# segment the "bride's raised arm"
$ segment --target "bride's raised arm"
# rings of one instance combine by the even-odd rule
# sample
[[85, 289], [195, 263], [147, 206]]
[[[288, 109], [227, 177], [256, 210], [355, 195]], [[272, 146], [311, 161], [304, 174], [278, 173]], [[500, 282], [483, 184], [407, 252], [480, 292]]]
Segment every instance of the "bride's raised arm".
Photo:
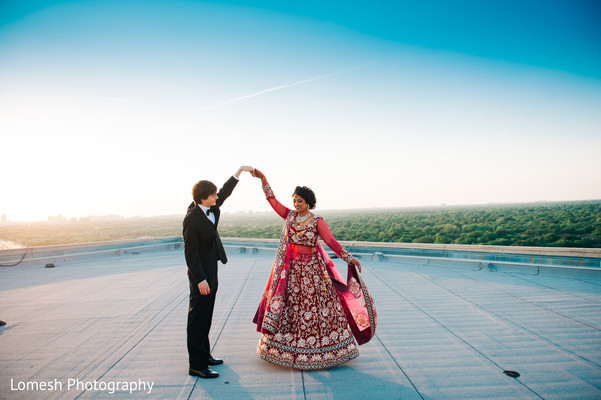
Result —
[[264, 174], [259, 170], [255, 168], [251, 173], [252, 176], [261, 179], [262, 188], [265, 194], [266, 198], [276, 213], [281, 217], [285, 219], [289, 215], [290, 210], [279, 202], [276, 198]]

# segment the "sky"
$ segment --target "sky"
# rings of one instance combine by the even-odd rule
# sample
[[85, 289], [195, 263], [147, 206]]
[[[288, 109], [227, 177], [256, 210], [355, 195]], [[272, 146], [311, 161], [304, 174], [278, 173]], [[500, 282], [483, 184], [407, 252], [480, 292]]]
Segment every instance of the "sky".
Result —
[[[147, 216], [185, 213], [195, 181], [206, 178], [221, 186], [242, 164], [262, 169], [282, 203], [288, 204], [295, 185], [309, 185], [317, 195], [317, 210], [358, 209], [601, 199], [601, 4], [596, 0], [466, 1], [264, 1], [0, 0], [0, 212], [11, 221], [35, 221], [59, 214], [69, 218], [97, 215]], [[222, 208], [226, 212], [270, 210], [257, 180], [243, 172], [240, 183]]]

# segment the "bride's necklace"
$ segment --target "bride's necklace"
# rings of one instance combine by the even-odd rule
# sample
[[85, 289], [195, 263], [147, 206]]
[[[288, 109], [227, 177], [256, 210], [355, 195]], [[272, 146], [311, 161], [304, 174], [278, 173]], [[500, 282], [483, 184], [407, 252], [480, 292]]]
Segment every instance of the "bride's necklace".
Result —
[[307, 220], [311, 215], [310, 211], [309, 213], [308, 213], [304, 216], [297, 215], [296, 218], [296, 222], [300, 224]]

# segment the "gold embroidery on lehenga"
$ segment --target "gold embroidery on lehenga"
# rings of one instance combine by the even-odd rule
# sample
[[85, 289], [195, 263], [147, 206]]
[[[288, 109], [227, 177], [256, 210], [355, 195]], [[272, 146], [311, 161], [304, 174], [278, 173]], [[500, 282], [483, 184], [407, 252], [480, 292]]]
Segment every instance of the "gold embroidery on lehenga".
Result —
[[[271, 333], [263, 333], [257, 348], [257, 354], [264, 360], [288, 367], [307, 370], [328, 368], [358, 357], [358, 348], [349, 326], [339, 298], [332, 286], [331, 280], [326, 270], [325, 260], [314, 250], [318, 236], [317, 225], [320, 217], [315, 216], [303, 226], [294, 223], [295, 212], [291, 211], [287, 218], [283, 234], [284, 243], [280, 242], [286, 249], [279, 249], [275, 261], [280, 270], [275, 269], [274, 273], [283, 274], [281, 267], [284, 262], [288, 262], [285, 296], [281, 298], [273, 298], [263, 324]], [[313, 249], [306, 254], [301, 254], [297, 251], [289, 251], [292, 245], [308, 246]], [[276, 324], [272, 319], [273, 313], [280, 313]], [[275, 288], [273, 281], [271, 291]], [[269, 195], [270, 187], [265, 194]]]

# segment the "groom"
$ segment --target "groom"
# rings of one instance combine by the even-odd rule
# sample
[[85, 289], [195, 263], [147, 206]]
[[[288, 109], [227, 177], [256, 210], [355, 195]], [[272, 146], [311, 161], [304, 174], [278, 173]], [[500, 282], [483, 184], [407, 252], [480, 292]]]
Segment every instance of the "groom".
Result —
[[220, 214], [220, 207], [230, 195], [237, 184], [242, 171], [252, 171], [253, 167], [241, 166], [235, 174], [227, 180], [217, 194], [217, 188], [211, 181], [201, 180], [194, 185], [192, 193], [194, 201], [188, 208], [183, 224], [184, 252], [187, 265], [190, 288], [189, 306], [187, 328], [187, 344], [189, 355], [189, 374], [203, 378], [215, 378], [220, 375], [209, 367], [222, 364], [223, 360], [213, 358], [210, 349], [209, 335], [218, 284], [217, 267], [218, 259], [225, 265], [227, 258], [217, 230]]

